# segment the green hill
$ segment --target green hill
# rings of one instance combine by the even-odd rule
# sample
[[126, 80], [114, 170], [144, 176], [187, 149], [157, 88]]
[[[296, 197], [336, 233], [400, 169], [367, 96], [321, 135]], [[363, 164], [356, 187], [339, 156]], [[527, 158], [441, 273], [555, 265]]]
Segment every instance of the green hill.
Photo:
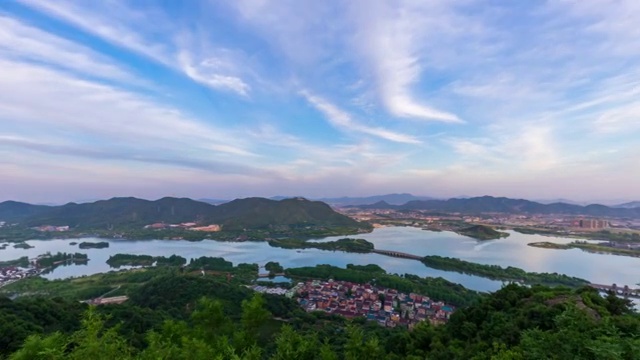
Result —
[[261, 198], [238, 199], [218, 206], [185, 198], [175, 198], [167, 197], [154, 201], [130, 198], [116, 198], [81, 204], [71, 203], [60, 206], [37, 206], [26, 204], [18, 205], [1, 203], [0, 214], [9, 214], [6, 218], [30, 227], [45, 225], [63, 226], [67, 225], [74, 229], [95, 229], [133, 227], [140, 227], [154, 223], [166, 223], [171, 224], [187, 222], [195, 222], [201, 224], [218, 224], [229, 230], [266, 228], [277, 226], [358, 226], [357, 222], [336, 212], [325, 203], [298, 198], [277, 201]]
[[217, 206], [215, 211], [209, 219], [213, 222], [221, 224], [227, 229], [256, 228], [262, 228], [281, 225], [296, 226], [314, 225], [319, 226], [357, 226], [357, 222], [335, 211], [325, 203], [317, 201], [311, 201], [301, 198], [284, 199], [279, 201], [262, 198], [239, 199]]
[[0, 203], [0, 221], [8, 221], [8, 222], [22, 219], [29, 216], [34, 216], [43, 212], [46, 212], [51, 207], [40, 205], [33, 205], [31, 204], [13, 201], [5, 201]]

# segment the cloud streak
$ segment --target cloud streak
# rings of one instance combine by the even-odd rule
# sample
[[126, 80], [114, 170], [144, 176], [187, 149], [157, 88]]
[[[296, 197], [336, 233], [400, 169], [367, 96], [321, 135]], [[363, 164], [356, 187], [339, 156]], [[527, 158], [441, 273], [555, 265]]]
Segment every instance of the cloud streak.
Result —
[[312, 94], [305, 90], [300, 93], [311, 105], [324, 114], [331, 125], [338, 129], [349, 133], [353, 132], [365, 134], [369, 135], [390, 141], [408, 144], [419, 144], [422, 142], [411, 136], [394, 132], [383, 128], [375, 127], [368, 127], [354, 121], [350, 115], [326, 100], [318, 96]]
[[[230, 91], [246, 97], [251, 87], [237, 76], [208, 65], [213, 59], [209, 57], [203, 57], [199, 59], [193, 59], [193, 52], [180, 46], [184, 43], [179, 41], [180, 37], [174, 34], [187, 31], [170, 20], [170, 15], [157, 11], [136, 11], [119, 1], [96, 4], [90, 8], [84, 7], [70, 1], [61, 1], [53, 3], [47, 3], [29, 0], [20, 0], [23, 4], [67, 22], [83, 30], [117, 46], [125, 48], [184, 74], [193, 80], [215, 90]], [[153, 39], [158, 37], [169, 42], [162, 43]]]

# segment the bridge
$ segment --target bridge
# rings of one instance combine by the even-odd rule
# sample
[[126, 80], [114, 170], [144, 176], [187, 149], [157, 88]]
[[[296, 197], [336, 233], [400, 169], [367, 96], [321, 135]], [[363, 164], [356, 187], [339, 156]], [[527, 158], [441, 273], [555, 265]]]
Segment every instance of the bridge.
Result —
[[610, 285], [596, 284], [590, 283], [589, 286], [598, 290], [608, 292], [612, 292], [617, 295], [620, 295], [625, 297], [636, 298], [640, 299], [640, 288], [634, 289], [630, 288], [628, 285], [620, 286], [614, 284]]
[[371, 252], [375, 253], [394, 257], [403, 258], [414, 260], [421, 260], [425, 257], [396, 251], [385, 250], [375, 249]]

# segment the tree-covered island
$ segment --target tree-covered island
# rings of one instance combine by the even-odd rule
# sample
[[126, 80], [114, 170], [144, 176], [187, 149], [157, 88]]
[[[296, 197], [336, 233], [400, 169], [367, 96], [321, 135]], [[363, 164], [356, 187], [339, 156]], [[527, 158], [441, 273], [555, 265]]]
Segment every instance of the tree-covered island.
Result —
[[532, 285], [538, 284], [550, 286], [565, 286], [575, 288], [587, 285], [589, 282], [586, 280], [561, 274], [553, 273], [543, 273], [527, 272], [522, 269], [510, 266], [505, 268], [495, 265], [486, 265], [466, 261], [455, 258], [436, 256], [425, 256], [421, 261], [427, 266], [436, 269], [448, 271], [453, 271], [487, 278], [497, 280], [522, 283]]
[[81, 249], [100, 249], [107, 248], [109, 247], [109, 243], [105, 241], [101, 241], [103, 242], [82, 242], [77, 245]]
[[269, 240], [269, 246], [290, 249], [301, 249], [312, 248], [326, 250], [362, 253], [369, 253], [374, 249], [374, 245], [370, 242], [363, 239], [345, 238], [334, 241], [326, 241], [322, 242], [318, 241], [309, 241], [290, 238], [286, 239]]

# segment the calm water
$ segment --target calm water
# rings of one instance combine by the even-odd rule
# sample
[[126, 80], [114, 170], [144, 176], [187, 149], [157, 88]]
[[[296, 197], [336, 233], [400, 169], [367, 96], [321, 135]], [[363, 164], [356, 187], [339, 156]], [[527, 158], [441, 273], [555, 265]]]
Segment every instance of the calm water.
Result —
[[[59, 267], [45, 277], [52, 279], [86, 275], [113, 270], [105, 263], [109, 256], [117, 253], [144, 254], [159, 256], [179, 255], [188, 259], [203, 256], [223, 257], [234, 263], [258, 263], [261, 267], [269, 261], [278, 261], [285, 267], [313, 266], [317, 264], [329, 264], [343, 267], [350, 263], [361, 265], [378, 264], [389, 272], [401, 274], [408, 273], [424, 276], [438, 276], [476, 290], [493, 291], [501, 287], [501, 282], [477, 277], [431, 269], [416, 261], [396, 258], [375, 254], [358, 254], [311, 249], [297, 250], [283, 249], [270, 247], [266, 242], [244, 242], [240, 243], [220, 242], [208, 240], [197, 242], [166, 240], [120, 240], [87, 238], [70, 240], [32, 240], [27, 242], [35, 248], [29, 249], [14, 249], [11, 245], [0, 251], [0, 260], [8, 260], [27, 255], [31, 258], [46, 252], [78, 252], [88, 254], [90, 260], [87, 265]], [[449, 232], [433, 232], [407, 227], [389, 227], [375, 230], [371, 233], [357, 236], [372, 241], [377, 249], [394, 250], [419, 255], [436, 255], [454, 257], [478, 263], [520, 267], [528, 271], [541, 272], [556, 272], [583, 278], [596, 283], [634, 285], [640, 281], [640, 258], [588, 253], [578, 249], [562, 250], [536, 248], [527, 246], [528, 242], [547, 241], [566, 243], [574, 240], [565, 238], [556, 238], [510, 232], [511, 236], [506, 239], [481, 242]], [[111, 246], [106, 249], [92, 249], [82, 250], [70, 245], [71, 241], [108, 241]], [[344, 236], [337, 236], [318, 240], [335, 240]]]

